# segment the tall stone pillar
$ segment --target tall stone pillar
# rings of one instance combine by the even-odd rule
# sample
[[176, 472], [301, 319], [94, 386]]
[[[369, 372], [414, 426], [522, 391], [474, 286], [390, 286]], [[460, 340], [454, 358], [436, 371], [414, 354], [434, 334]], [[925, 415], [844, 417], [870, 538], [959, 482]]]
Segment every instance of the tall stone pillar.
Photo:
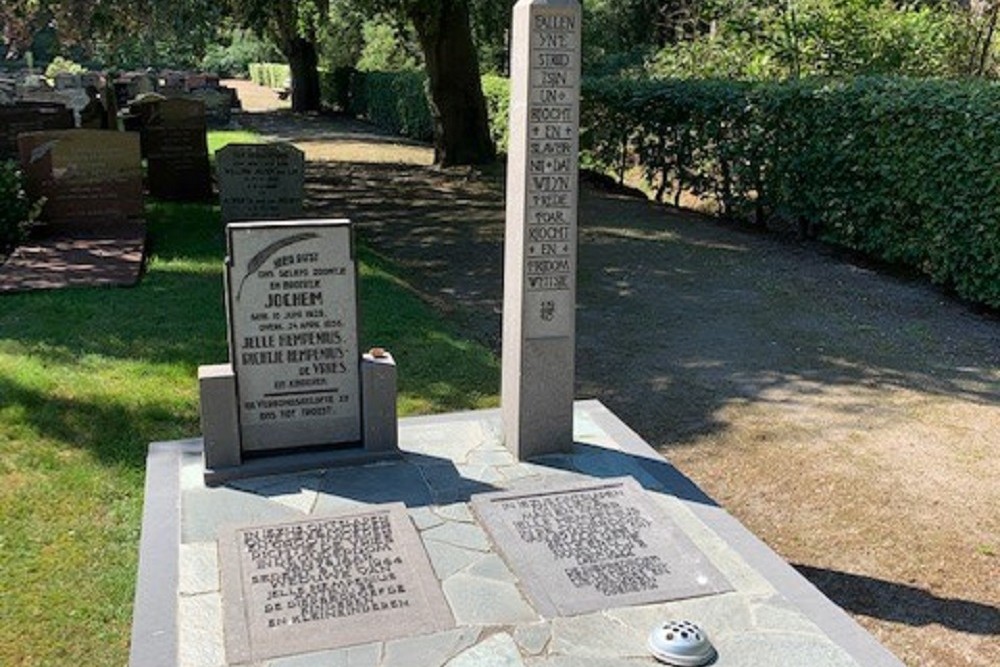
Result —
[[578, 172], [581, 12], [578, 0], [519, 0], [514, 9], [511, 55], [511, 85], [506, 212], [501, 398], [506, 446], [521, 460], [544, 454], [567, 451], [573, 442], [573, 423]]

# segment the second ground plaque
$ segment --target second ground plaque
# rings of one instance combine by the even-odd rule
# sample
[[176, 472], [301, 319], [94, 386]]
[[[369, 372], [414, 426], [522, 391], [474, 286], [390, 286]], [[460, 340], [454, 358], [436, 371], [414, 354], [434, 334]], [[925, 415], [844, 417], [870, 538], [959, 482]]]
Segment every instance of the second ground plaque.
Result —
[[686, 535], [650, 501], [646, 491], [630, 477], [555, 487], [483, 494], [472, 497], [472, 507], [521, 581], [537, 610], [547, 617], [574, 615], [615, 607], [658, 602], [714, 594], [733, 589]]

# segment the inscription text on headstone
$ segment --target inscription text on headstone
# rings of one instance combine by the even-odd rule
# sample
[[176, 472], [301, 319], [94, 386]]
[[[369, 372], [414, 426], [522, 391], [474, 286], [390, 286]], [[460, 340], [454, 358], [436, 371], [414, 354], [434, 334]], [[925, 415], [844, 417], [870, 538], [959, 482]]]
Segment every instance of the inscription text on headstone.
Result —
[[358, 442], [360, 438], [359, 354], [357, 335], [356, 269], [349, 222], [344, 219], [254, 223], [234, 223], [227, 226], [229, 238], [228, 281], [230, 313], [231, 358], [236, 375], [243, 451]]
[[223, 222], [259, 220], [279, 220], [301, 217], [303, 200], [304, 156], [301, 150], [289, 144], [230, 144], [216, 153], [216, 168], [218, 176], [221, 214]]

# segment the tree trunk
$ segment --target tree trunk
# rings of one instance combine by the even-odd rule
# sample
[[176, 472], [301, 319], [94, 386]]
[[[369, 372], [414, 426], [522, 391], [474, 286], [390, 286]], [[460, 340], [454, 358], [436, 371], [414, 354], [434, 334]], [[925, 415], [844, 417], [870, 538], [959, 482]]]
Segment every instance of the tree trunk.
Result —
[[414, 2], [409, 5], [408, 14], [415, 27], [425, 60], [430, 89], [431, 109], [435, 125], [435, 163], [442, 166], [492, 163], [496, 156], [495, 149], [489, 130], [486, 106], [481, 86], [477, 53], [473, 43], [466, 0], [439, 0], [435, 2]]
[[315, 43], [301, 37], [296, 37], [285, 43], [285, 55], [288, 60], [291, 73], [292, 97], [292, 111], [299, 112], [319, 111], [321, 107], [321, 99], [319, 78], [317, 66], [318, 60]]

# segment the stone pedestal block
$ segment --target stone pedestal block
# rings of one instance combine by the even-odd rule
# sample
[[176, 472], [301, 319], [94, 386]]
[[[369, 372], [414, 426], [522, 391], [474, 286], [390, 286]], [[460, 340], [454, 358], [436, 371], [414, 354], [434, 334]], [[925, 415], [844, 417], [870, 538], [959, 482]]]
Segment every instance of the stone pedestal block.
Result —
[[234, 371], [230, 364], [200, 365], [198, 374], [200, 397], [201, 425], [204, 442], [206, 468], [237, 466], [241, 461], [241, 455], [236, 398], [236, 383]]
[[372, 452], [394, 451], [398, 449], [398, 422], [396, 405], [397, 385], [397, 372], [395, 362], [391, 354], [381, 349], [375, 349], [363, 355], [361, 365], [363, 441], [366, 450]]

